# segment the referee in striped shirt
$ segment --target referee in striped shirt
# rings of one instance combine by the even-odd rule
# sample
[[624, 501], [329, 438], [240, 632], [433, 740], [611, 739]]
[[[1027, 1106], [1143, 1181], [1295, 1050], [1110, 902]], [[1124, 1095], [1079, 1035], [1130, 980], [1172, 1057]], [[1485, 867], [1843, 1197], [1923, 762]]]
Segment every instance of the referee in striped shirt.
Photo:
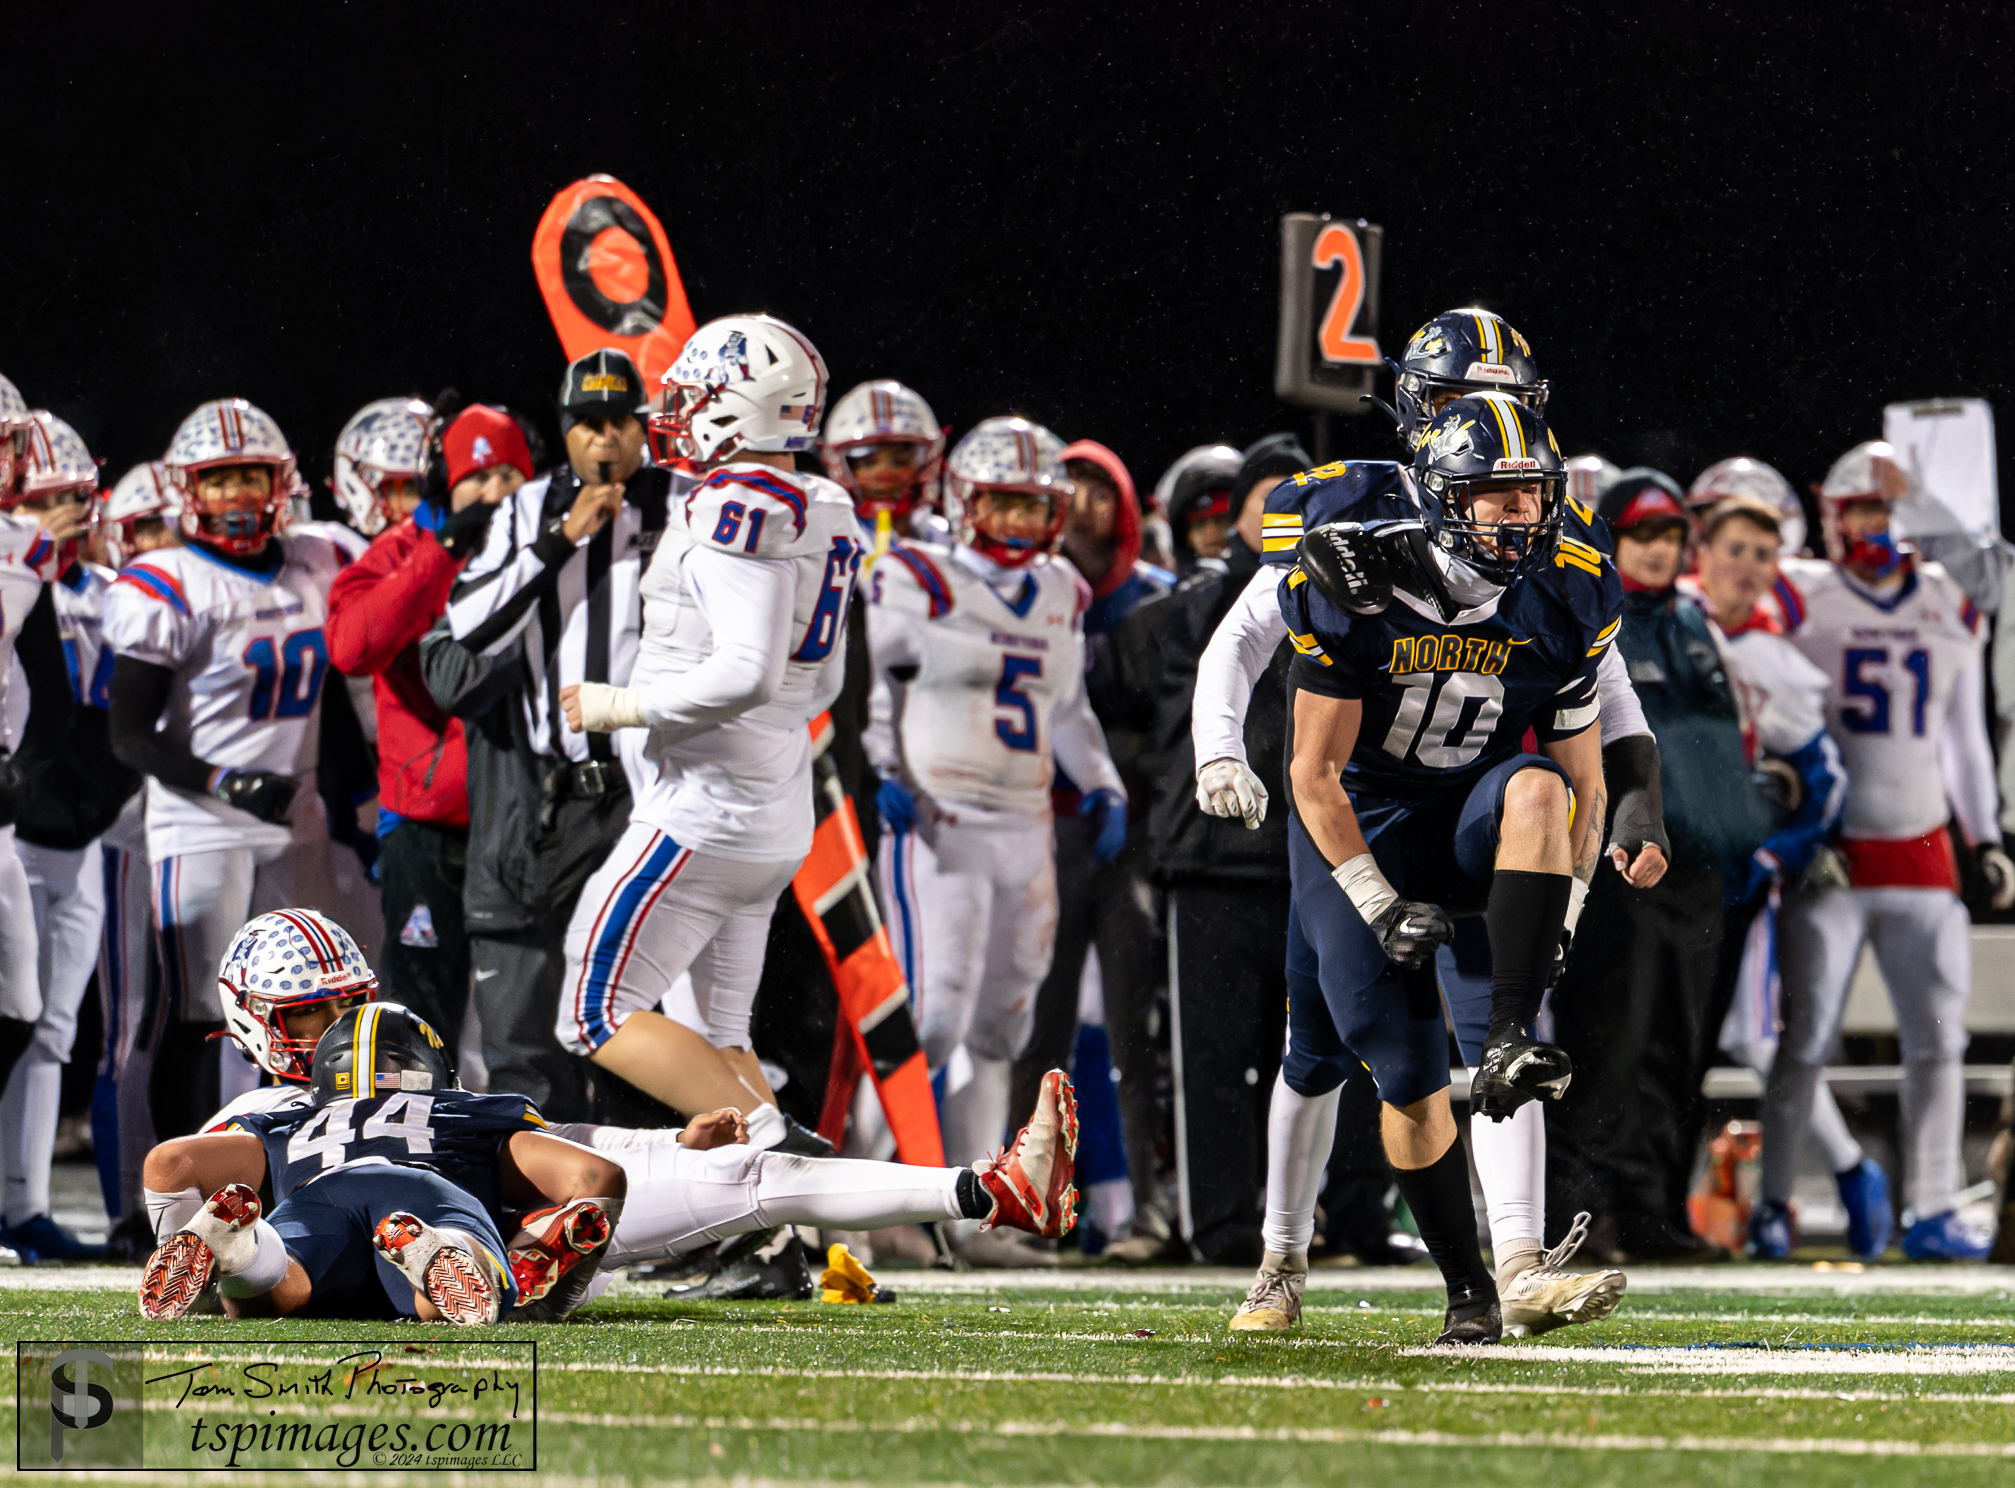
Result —
[[627, 826], [630, 791], [607, 734], [569, 732], [558, 700], [562, 687], [585, 682], [628, 685], [643, 626], [638, 586], [665, 522], [671, 472], [645, 463], [645, 383], [627, 355], [605, 348], [570, 364], [558, 400], [567, 461], [519, 489], [493, 510], [486, 537], [451, 594], [447, 623], [456, 642], [473, 654], [517, 665], [523, 684], [492, 706], [517, 715], [503, 720], [539, 787], [530, 820], [471, 822], [466, 914], [476, 999], [493, 1089], [523, 1093], [555, 1120], [585, 1119], [589, 1114], [585, 1070], [552, 1037], [564, 968], [563, 935], [581, 887]]

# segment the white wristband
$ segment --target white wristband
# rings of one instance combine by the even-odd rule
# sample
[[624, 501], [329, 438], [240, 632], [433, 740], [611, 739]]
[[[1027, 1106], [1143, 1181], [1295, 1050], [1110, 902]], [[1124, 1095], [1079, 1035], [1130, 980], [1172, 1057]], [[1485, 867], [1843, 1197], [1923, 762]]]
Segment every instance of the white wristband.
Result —
[[582, 732], [608, 732], [624, 728], [646, 726], [638, 689], [613, 687], [607, 684], [587, 682], [581, 684], [577, 700], [582, 716]]
[[1332, 876], [1350, 899], [1368, 926], [1399, 898], [1378, 867], [1371, 853], [1364, 852], [1348, 860], [1333, 870]]
[[1590, 886], [1575, 876], [1570, 883], [1570, 897], [1565, 916], [1564, 927], [1570, 936], [1574, 933]]

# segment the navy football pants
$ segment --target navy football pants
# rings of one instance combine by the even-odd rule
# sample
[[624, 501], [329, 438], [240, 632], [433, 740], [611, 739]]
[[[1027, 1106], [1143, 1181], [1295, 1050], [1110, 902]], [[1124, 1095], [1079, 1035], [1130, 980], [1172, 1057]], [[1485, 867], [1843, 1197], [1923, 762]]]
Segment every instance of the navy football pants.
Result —
[[[1449, 1085], [1446, 1023], [1435, 969], [1406, 972], [1389, 961], [1295, 814], [1287, 828], [1294, 901], [1288, 937], [1289, 1047], [1284, 1067], [1287, 1084], [1301, 1095], [1321, 1095], [1341, 1084], [1353, 1061], [1371, 1070], [1381, 1100], [1396, 1107], [1414, 1104]], [[1362, 795], [1352, 802], [1380, 870], [1401, 896], [1437, 904], [1453, 916], [1478, 916], [1485, 906], [1497, 851], [1505, 791], [1514, 773], [1531, 768], [1550, 770], [1566, 781], [1566, 771], [1540, 755], [1515, 755], [1492, 768], [1471, 785], [1423, 803], [1403, 803]], [[1439, 954], [1464, 1059], [1477, 1058], [1489, 1013], [1490, 954], [1481, 920], [1461, 919], [1455, 944]]]
[[306, 1316], [354, 1319], [385, 1319], [416, 1316], [412, 1283], [378, 1255], [372, 1241], [378, 1223], [393, 1211], [411, 1212], [431, 1227], [461, 1229], [489, 1251], [504, 1273], [506, 1293], [500, 1304], [500, 1318], [516, 1305], [504, 1244], [494, 1221], [474, 1198], [439, 1175], [428, 1170], [373, 1163], [332, 1172], [296, 1190], [277, 1206], [270, 1219], [294, 1259], [300, 1262], [314, 1286]]

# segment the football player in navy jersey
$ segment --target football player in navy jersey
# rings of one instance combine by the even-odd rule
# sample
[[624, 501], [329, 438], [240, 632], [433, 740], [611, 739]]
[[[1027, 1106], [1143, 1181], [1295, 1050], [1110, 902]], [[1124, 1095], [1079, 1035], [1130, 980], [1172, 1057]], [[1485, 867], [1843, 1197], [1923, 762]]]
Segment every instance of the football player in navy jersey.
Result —
[[[1492, 953], [1491, 1023], [1471, 1097], [1479, 1113], [1501, 1119], [1535, 1096], [1557, 1096], [1572, 1072], [1564, 1055], [1530, 1035], [1570, 914], [1598, 860], [1605, 805], [1597, 713], [1596, 666], [1616, 633], [1621, 584], [1585, 515], [1568, 509], [1564, 463], [1541, 417], [1517, 398], [1489, 392], [1451, 400], [1419, 428], [1412, 470], [1381, 462], [1337, 464], [1296, 476], [1269, 499], [1266, 547], [1293, 544], [1300, 560], [1281, 582], [1278, 599], [1295, 649], [1289, 780], [1294, 914], [1335, 1027], [1291, 1049], [1290, 1061], [1364, 1062], [1378, 1083], [1388, 1157], [1450, 1292], [1444, 1343], [1494, 1343], [1502, 1328], [1495, 1287], [1478, 1251], [1465, 1162], [1448, 1105], [1446, 1035], [1432, 964], [1457, 915], [1483, 914]], [[1646, 871], [1616, 850], [1619, 871]], [[1522, 753], [1530, 729], [1541, 752]]]
[[[213, 1192], [206, 1205], [156, 1249], [139, 1287], [141, 1311], [149, 1320], [184, 1316], [215, 1280], [231, 1316], [394, 1317], [485, 1325], [523, 1307], [520, 1317], [555, 1317], [580, 1300], [621, 1211], [627, 1176], [613, 1159], [552, 1136], [536, 1108], [521, 1096], [473, 1094], [458, 1087], [435, 1030], [397, 1003], [372, 1003], [343, 1012], [316, 1043], [308, 1104], [236, 1115], [225, 1129], [165, 1144], [149, 1156], [148, 1182]], [[269, 1221], [262, 1217], [261, 1186], [277, 1201]], [[505, 1206], [536, 1211], [506, 1226]], [[507, 1250], [505, 1232], [520, 1234]]]

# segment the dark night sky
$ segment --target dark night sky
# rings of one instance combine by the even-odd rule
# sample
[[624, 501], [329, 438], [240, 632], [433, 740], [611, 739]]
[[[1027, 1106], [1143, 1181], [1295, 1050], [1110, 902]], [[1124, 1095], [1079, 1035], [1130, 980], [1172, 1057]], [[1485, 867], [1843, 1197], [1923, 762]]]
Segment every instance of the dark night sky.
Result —
[[[366, 399], [445, 386], [531, 410], [547, 427], [562, 361], [527, 260], [535, 220], [559, 186], [600, 169], [636, 188], [663, 218], [698, 316], [764, 308], [794, 321], [822, 347], [839, 390], [874, 374], [911, 381], [958, 430], [1008, 407], [1118, 448], [1144, 485], [1183, 447], [1299, 422], [1270, 394], [1280, 213], [1313, 208], [1385, 225], [1384, 342], [1389, 351], [1428, 314], [1471, 301], [1500, 310], [1530, 338], [1555, 389], [1549, 414], [1566, 448], [1661, 462], [1685, 481], [1706, 461], [1743, 450], [1776, 462], [1801, 487], [1902, 397], [1981, 394], [2006, 410], [2015, 376], [2010, 184], [2012, 18], [1989, 6], [1668, 7], [1634, 20], [1593, 5], [864, 7], [641, 4], [534, 8], [334, 5], [227, 10], [80, 4], [13, 18], [0, 115], [10, 162], [0, 372], [77, 425], [115, 474], [159, 449], [198, 400], [240, 393], [274, 413], [319, 479], [339, 424]], [[1388, 454], [1375, 422], [1343, 429], [1345, 452]]]

